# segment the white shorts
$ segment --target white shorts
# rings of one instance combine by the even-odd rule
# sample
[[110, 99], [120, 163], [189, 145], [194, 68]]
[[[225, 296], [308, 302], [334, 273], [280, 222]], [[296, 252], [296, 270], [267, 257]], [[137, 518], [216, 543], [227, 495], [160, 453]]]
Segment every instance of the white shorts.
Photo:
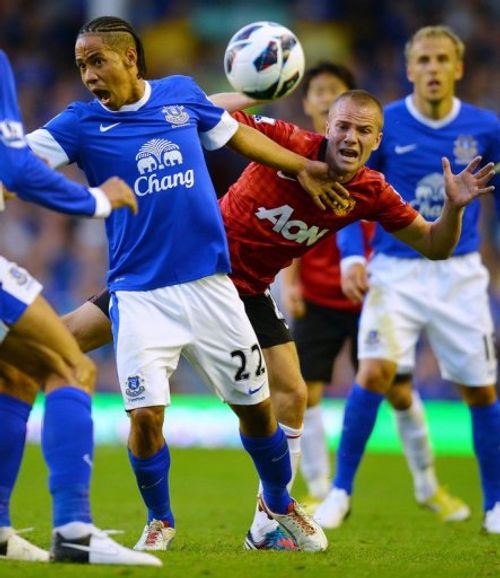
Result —
[[368, 266], [370, 288], [363, 307], [358, 338], [358, 359], [373, 358], [386, 359], [397, 363], [399, 373], [410, 373], [414, 370], [416, 345], [422, 331], [426, 332], [427, 337], [438, 361], [442, 377], [455, 383], [470, 386], [486, 386], [496, 382], [497, 364], [494, 345], [494, 328], [489, 305], [487, 290], [489, 276], [477, 252], [462, 256], [452, 257], [445, 261], [430, 261], [426, 259], [404, 259], [391, 257], [381, 254], [375, 256]]
[[0, 256], [0, 343], [5, 339], [10, 327], [16, 323], [25, 311], [42, 291], [42, 285], [24, 269]]
[[270, 397], [267, 372], [263, 356], [254, 331], [245, 313], [244, 307], [233, 284], [226, 275], [219, 274], [195, 281], [149, 291], [118, 291], [112, 294], [110, 313], [113, 329], [119, 381], [127, 410], [142, 407], [170, 405], [169, 379], [176, 368], [181, 354], [189, 361], [219, 398], [230, 404], [241, 405], [254, 405]]

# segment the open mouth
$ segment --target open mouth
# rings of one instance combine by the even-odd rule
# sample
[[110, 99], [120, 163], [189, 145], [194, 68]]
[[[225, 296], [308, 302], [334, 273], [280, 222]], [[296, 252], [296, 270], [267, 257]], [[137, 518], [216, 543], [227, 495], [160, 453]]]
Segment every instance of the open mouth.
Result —
[[91, 91], [99, 101], [104, 105], [105, 105], [110, 102], [111, 94], [109, 91], [102, 89], [95, 89]]
[[357, 159], [359, 155], [357, 154], [359, 153], [351, 149], [340, 149], [339, 154], [343, 157], [349, 159]]
[[427, 86], [432, 90], [436, 90], [436, 89], [440, 88], [441, 84], [438, 80], [432, 80], [428, 82]]

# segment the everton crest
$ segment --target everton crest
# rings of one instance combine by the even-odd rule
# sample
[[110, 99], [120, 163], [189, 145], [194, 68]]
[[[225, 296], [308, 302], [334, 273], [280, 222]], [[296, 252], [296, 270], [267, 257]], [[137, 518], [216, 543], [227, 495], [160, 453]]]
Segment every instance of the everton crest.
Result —
[[455, 158], [455, 163], [459, 165], [467, 165], [471, 161], [478, 155], [478, 144], [475, 138], [471, 135], [459, 135], [454, 143], [454, 147], [453, 151]]
[[181, 125], [186, 123], [189, 119], [189, 114], [184, 110], [184, 106], [180, 105], [173, 105], [171, 106], [166, 106], [162, 108], [162, 112], [165, 116], [165, 120], [170, 123], [174, 125]]

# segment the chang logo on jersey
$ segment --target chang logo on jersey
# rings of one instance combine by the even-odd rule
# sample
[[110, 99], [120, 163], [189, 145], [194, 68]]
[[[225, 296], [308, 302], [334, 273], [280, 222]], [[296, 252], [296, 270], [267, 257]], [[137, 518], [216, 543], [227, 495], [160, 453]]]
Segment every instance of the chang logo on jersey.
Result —
[[174, 125], [182, 125], [188, 122], [189, 118], [189, 114], [184, 110], [184, 106], [180, 105], [175, 105], [173, 106], [166, 106], [162, 108], [162, 112], [165, 116], [165, 120], [170, 123]]
[[181, 186], [188, 188], [194, 187], [194, 173], [193, 169], [172, 171], [168, 169], [173, 169], [180, 168], [183, 164], [183, 157], [179, 146], [172, 142], [166, 139], [152, 139], [143, 145], [136, 156], [137, 168], [140, 175], [136, 180], [134, 184], [134, 190], [137, 196], [141, 196], [167, 190]]
[[272, 230], [282, 235], [285, 239], [295, 241], [300, 244], [305, 243], [308, 247], [320, 240], [330, 230], [325, 228], [320, 231], [317, 225], [308, 226], [305, 222], [298, 220], [291, 220], [294, 209], [288, 205], [283, 206], [270, 209], [260, 207], [255, 214], [259, 220], [268, 220], [274, 225]]
[[415, 198], [409, 204], [419, 212], [422, 216], [428, 220], [435, 220], [441, 215], [445, 197], [445, 188], [443, 175], [438, 173], [431, 173], [420, 180], [417, 184], [415, 192]]
[[479, 154], [478, 149], [478, 144], [475, 138], [471, 135], [459, 135], [454, 142], [454, 147], [453, 151], [455, 158], [455, 163], [459, 165], [466, 165], [470, 162]]
[[0, 137], [2, 141], [5, 145], [9, 147], [18, 149], [23, 148], [27, 146], [21, 122], [15, 121], [5, 120], [0, 122]]

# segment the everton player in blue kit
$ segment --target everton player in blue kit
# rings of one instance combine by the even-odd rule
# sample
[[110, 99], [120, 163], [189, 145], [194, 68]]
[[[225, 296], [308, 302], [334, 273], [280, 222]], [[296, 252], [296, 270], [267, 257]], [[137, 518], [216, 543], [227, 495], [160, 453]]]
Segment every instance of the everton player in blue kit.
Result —
[[[104, 16], [81, 28], [76, 45], [76, 62], [84, 83], [97, 99], [87, 104], [75, 103], [30, 137], [30, 146], [54, 166], [76, 161], [92, 184], [113, 171], [131, 185], [139, 201], [140, 215], [135, 221], [125, 214], [113, 215], [107, 220], [110, 266], [107, 281], [112, 294], [111, 314], [120, 386], [131, 421], [129, 456], [144, 501], [148, 508], [148, 520], [136, 549], [166, 550], [175, 534], [175, 524], [169, 501], [168, 472], [171, 458], [162, 433], [164, 409], [170, 402], [168, 381], [182, 354], [196, 367], [216, 394], [233, 408], [239, 418], [243, 445], [251, 455], [263, 484], [262, 508], [288, 530], [302, 550], [324, 550], [327, 543], [323, 532], [289, 496], [286, 487], [291, 475], [286, 439], [272, 412], [265, 365], [259, 345], [235, 289], [227, 277], [230, 268], [227, 244], [215, 193], [205, 164], [201, 145], [210, 150], [227, 144], [241, 153], [295, 175], [302, 184], [327, 203], [326, 195], [335, 187], [323, 177], [326, 167], [283, 149], [253, 129], [238, 124], [228, 113], [212, 104], [191, 78], [176, 76], [153, 81], [144, 81], [144, 58], [140, 41], [126, 21]], [[317, 171], [321, 178], [311, 180], [310, 173]]]
[[[497, 371], [493, 337], [494, 330], [487, 295], [488, 275], [480, 260], [478, 221], [480, 203], [476, 200], [465, 209], [461, 237], [451, 258], [443, 262], [428, 262], [378, 227], [373, 242], [375, 256], [369, 265], [369, 286], [361, 317], [358, 343], [360, 364], [355, 383], [347, 401], [342, 435], [337, 457], [337, 469], [331, 492], [314, 516], [326, 528], [338, 527], [349, 512], [354, 478], [384, 393], [400, 399], [405, 451], [412, 466], [417, 501], [425, 505], [437, 486], [432, 467], [432, 454], [425, 440], [425, 426], [418, 407], [413, 406], [411, 392], [402, 384], [392, 385], [395, 374], [411, 374], [415, 364], [415, 347], [420, 334], [425, 331], [438, 360], [442, 376], [457, 384], [471, 412], [474, 446], [481, 476], [485, 515], [483, 527], [489, 533], [500, 534], [500, 407], [494, 387]], [[462, 77], [464, 45], [450, 29], [441, 25], [420, 29], [406, 45], [407, 76], [414, 86], [413, 94], [385, 108], [386, 125], [381, 147], [372, 157], [370, 165], [382, 171], [402, 196], [430, 221], [436, 219], [443, 210], [443, 180], [437, 160], [441, 155], [450, 158], [454, 169], [459, 170], [479, 153], [484, 160], [498, 162], [500, 155], [500, 126], [495, 114], [460, 101], [454, 95], [455, 82]], [[368, 288], [366, 277], [361, 270], [357, 284], [358, 297]], [[349, 232], [338, 235], [346, 256], [349, 252]], [[469, 510], [465, 507], [447, 519], [458, 520], [467, 517]]]
[[[49, 483], [53, 501], [54, 530], [51, 557], [53, 561], [67, 561], [97, 564], [129, 564], [162, 565], [157, 558], [124, 548], [93, 526], [89, 502], [89, 487], [92, 463], [93, 443], [90, 399], [95, 379], [95, 368], [92, 362], [82, 354], [75, 340], [40, 294], [42, 287], [28, 272], [0, 256], [0, 359], [22, 370], [43, 384], [46, 396], [42, 441], [42, 447], [49, 470]], [[120, 179], [111, 179], [99, 189], [90, 190], [55, 173], [33, 155], [27, 145], [16, 100], [13, 76], [6, 54], [0, 53], [0, 181], [26, 199], [59, 211], [77, 215], [107, 216], [113, 207], [129, 206], [136, 212], [137, 205], [130, 189]], [[47, 562], [49, 554], [20, 537], [10, 526], [9, 501], [21, 459], [30, 406], [21, 399], [1, 393], [0, 398], [0, 446], [8, 445], [8, 451], [3, 450], [0, 465], [0, 555], [6, 558]]]

